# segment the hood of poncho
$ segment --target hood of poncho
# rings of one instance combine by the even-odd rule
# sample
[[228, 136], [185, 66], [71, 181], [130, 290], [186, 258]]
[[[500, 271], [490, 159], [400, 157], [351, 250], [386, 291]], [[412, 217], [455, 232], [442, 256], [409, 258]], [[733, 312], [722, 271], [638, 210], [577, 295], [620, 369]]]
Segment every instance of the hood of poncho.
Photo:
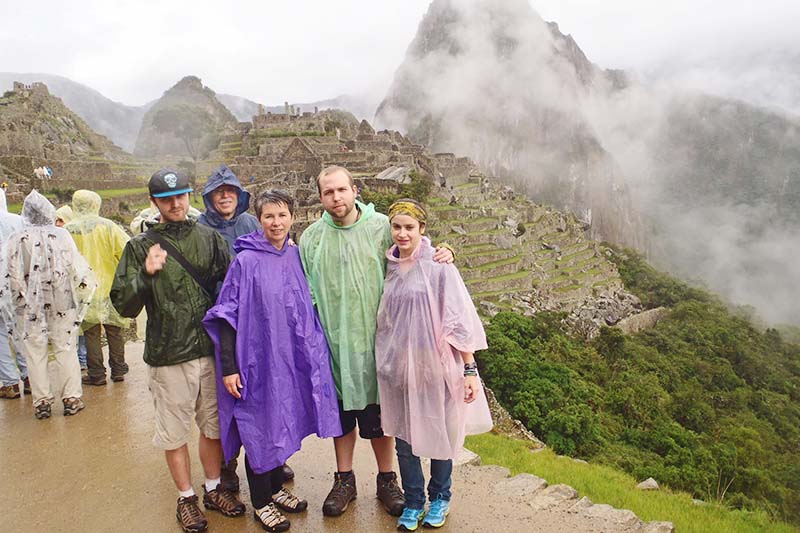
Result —
[[[242, 236], [237, 239], [234, 245], [234, 249], [237, 254], [245, 250], [250, 250], [270, 253], [277, 255], [284, 253], [288, 246], [287, 242], [284, 242], [284, 246], [279, 250], [274, 247], [264, 235], [263, 232], [260, 230]], [[286, 239], [288, 241], [288, 235]]]
[[74, 217], [99, 216], [102, 201], [100, 196], [96, 192], [88, 190], [78, 190], [73, 194], [72, 201], [72, 208]]
[[1, 187], [0, 189], [0, 213], [7, 213], [8, 211], [7, 206], [7, 202], [5, 192]]
[[41, 226], [54, 224], [56, 210], [50, 201], [34, 189], [29, 194], [25, 199], [23, 204], [22, 213], [23, 222], [28, 225]]

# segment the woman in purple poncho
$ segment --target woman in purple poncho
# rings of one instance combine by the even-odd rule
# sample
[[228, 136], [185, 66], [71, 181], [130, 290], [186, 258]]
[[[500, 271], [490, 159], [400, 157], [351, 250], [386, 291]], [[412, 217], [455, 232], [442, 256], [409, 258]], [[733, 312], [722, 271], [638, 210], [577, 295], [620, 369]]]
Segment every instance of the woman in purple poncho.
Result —
[[243, 444], [246, 453], [245, 465], [255, 517], [266, 531], [285, 531], [291, 525], [278, 509], [288, 512], [302, 512], [308, 504], [284, 488], [282, 466], [288, 458], [300, 449], [302, 439], [315, 432], [319, 437], [339, 437], [341, 430], [337, 398], [332, 376], [328, 346], [313, 304], [297, 248], [288, 244], [288, 236], [293, 220], [293, 200], [285, 191], [270, 190], [260, 194], [255, 202], [255, 212], [263, 229], [240, 237], [234, 244], [237, 254], [228, 272], [216, 304], [206, 315], [204, 324], [216, 348], [218, 385], [217, 390], [221, 438], [226, 461], [231, 459]]
[[[463, 444], [466, 434], [482, 433], [491, 429], [491, 416], [478, 376], [473, 352], [487, 348], [483, 327], [456, 266], [433, 262], [433, 248], [424, 233], [426, 218], [425, 208], [413, 200], [403, 199], [394, 203], [389, 209], [393, 245], [387, 252], [388, 265], [383, 294], [377, 319], [376, 356], [383, 433], [396, 437], [396, 448], [405, 497], [405, 507], [397, 529], [415, 531], [421, 521], [424, 526], [438, 528], [445, 524], [451, 496], [452, 460]], [[419, 456], [432, 458], [428, 488], [429, 510], [425, 512], [424, 479]]]

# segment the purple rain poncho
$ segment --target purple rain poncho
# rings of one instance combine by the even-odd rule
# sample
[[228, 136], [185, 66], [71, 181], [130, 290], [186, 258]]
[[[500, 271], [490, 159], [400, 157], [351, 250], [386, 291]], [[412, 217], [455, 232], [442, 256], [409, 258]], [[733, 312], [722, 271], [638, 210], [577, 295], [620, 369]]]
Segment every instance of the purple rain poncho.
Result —
[[463, 360], [460, 352], [473, 352], [487, 348], [484, 330], [462, 278], [454, 265], [433, 262], [434, 249], [424, 236], [418, 248], [409, 258], [401, 259], [394, 256], [395, 245], [386, 254], [388, 259], [387, 274], [377, 320], [376, 359], [383, 431], [386, 435], [398, 437], [411, 445], [414, 455], [441, 460], [453, 459], [463, 445], [465, 435], [482, 433], [491, 430], [492, 424], [488, 405], [480, 380], [475, 400], [467, 405], [464, 400]]
[[[255, 473], [264, 473], [280, 465], [301, 448], [301, 439], [315, 432], [320, 437], [341, 436], [341, 425], [327, 342], [312, 302], [297, 248], [287, 244], [279, 251], [266, 239], [260, 230], [240, 237], [235, 243], [237, 254], [229, 269], [216, 304], [208, 312], [203, 322], [216, 348], [218, 410], [223, 450], [226, 460], [233, 459], [242, 444]], [[229, 394], [223, 385], [220, 352], [220, 324], [223, 320], [236, 330], [236, 360], [243, 387], [240, 400]]]

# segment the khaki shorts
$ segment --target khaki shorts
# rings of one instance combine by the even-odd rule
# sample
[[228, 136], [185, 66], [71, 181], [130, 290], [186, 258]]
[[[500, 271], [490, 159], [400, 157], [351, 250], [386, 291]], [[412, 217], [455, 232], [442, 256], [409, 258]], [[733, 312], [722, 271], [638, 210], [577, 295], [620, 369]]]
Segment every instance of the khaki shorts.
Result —
[[203, 357], [175, 365], [150, 367], [148, 385], [153, 398], [155, 410], [155, 433], [153, 439], [154, 446], [166, 450], [178, 449], [188, 442], [193, 415], [202, 434], [207, 438], [216, 439], [220, 438], [216, 390], [216, 380], [215, 359], [211, 357]]

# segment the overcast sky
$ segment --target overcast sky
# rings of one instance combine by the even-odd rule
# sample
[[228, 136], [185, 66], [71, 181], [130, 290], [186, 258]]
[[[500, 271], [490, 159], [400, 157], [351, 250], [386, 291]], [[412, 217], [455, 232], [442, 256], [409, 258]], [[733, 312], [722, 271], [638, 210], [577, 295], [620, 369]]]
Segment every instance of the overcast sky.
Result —
[[[0, 72], [44, 72], [62, 75], [95, 88], [108, 97], [135, 106], [156, 98], [185, 74], [195, 74], [217, 92], [235, 94], [269, 104], [318, 100], [342, 94], [384, 94], [430, 0], [219, 1], [193, 0], [38, 1], [26, 2], [0, 0]], [[602, 67], [633, 68], [643, 71], [658, 69], [666, 63], [687, 63], [742, 56], [768, 49], [800, 52], [797, 24], [800, 19], [800, 0], [674, 0], [670, 2], [651, 0], [532, 0], [532, 5], [546, 19], [558, 22], [563, 33], [571, 33], [590, 59]]]

